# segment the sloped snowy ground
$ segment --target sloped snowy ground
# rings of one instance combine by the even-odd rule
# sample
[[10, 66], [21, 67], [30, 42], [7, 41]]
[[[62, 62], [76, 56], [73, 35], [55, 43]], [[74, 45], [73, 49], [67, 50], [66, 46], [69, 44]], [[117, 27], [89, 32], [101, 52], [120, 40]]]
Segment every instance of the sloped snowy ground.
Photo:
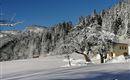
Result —
[[[67, 64], [69, 62], [62, 61], [64, 60], [64, 56], [50, 56], [50, 57], [35, 59], [21, 60], [2, 62], [0, 64], [1, 68], [0, 72], [1, 72], [0, 76], [0, 80], [130, 80], [130, 62], [115, 63], [99, 64], [92, 64], [81, 66], [64, 67], [60, 67]], [[80, 63], [80, 59], [79, 62], [77, 61], [79, 63]], [[82, 60], [81, 61], [82, 63]]]
[[32, 59], [18, 60], [8, 61], [4, 62], [0, 62], [0, 65], [2, 69], [2, 74], [8, 74], [22, 71], [31, 70], [36, 70], [45, 69], [56, 68], [60, 66], [62, 66], [68, 63], [62, 61], [64, 58], [64, 56], [50, 56], [48, 57], [40, 58]]

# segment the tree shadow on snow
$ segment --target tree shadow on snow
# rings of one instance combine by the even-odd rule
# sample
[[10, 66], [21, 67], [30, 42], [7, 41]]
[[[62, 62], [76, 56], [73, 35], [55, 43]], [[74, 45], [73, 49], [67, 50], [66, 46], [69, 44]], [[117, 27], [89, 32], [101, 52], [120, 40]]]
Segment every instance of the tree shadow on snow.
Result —
[[[77, 73], [71, 74], [67, 77], [52, 79], [50, 80], [130, 80], [130, 70], [128, 70], [126, 71], [117, 73], [109, 72], [92, 72], [88, 73], [90, 74], [88, 77], [87, 73], [83, 72], [85, 73]], [[83, 77], [79, 78], [81, 77], [77, 78], [72, 77], [79, 74], [80, 75], [84, 75], [84, 77]], [[70, 78], [70, 76], [71, 76], [71, 77]]]

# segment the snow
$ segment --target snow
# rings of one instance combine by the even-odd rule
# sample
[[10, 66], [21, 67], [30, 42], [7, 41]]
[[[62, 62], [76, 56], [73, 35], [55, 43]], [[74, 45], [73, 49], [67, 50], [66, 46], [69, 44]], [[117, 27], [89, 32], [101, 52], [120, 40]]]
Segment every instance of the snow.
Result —
[[[71, 66], [87, 66], [89, 64], [93, 64], [89, 62], [86, 62], [83, 55], [75, 53], [71, 53], [73, 54], [70, 54], [70, 58]], [[63, 62], [66, 62], [67, 64], [60, 67], [71, 67], [69, 65], [69, 61], [66, 57], [64, 60], [63, 58]]]
[[100, 63], [100, 55], [98, 54], [94, 56], [93, 56], [91, 60], [93, 62], [91, 63], [98, 64]]
[[[95, 64], [100, 64], [100, 55], [98, 54], [94, 56], [91, 60], [91, 62], [87, 62], [82, 58], [84, 57], [79, 56], [81, 57], [74, 57], [75, 55], [78, 56], [76, 54], [72, 54], [71, 56], [70, 54], [70, 58], [71, 66], [85, 66]], [[119, 63], [126, 62], [130, 62], [130, 61], [129, 57], [127, 60], [123, 55], [116, 57], [111, 60], [107, 61], [107, 63]], [[66, 62], [67, 64], [63, 66], [60, 67], [70, 67], [69, 64], [69, 60], [67, 59], [63, 59], [63, 62]]]
[[[5, 74], [1, 74], [3, 75], [1, 79], [2, 80], [117, 80], [115, 79], [122, 80], [129, 80], [130, 76], [129, 78], [130, 71], [129, 73], [129, 65], [128, 65], [129, 63], [112, 64], [105, 64], [95, 65], [91, 65], [79, 67], [67, 67], [63, 68], [65, 67], [55, 68], [50, 68], [50, 66], [55, 67], [56, 64], [58, 65], [59, 63], [55, 62], [57, 63], [55, 64], [51, 64], [50, 62], [48, 63], [47, 64], [48, 67], [45, 68], [39, 64], [35, 63], [36, 64], [32, 66], [32, 70], [29, 70], [29, 69], [29, 65], [25, 67], [26, 68], [28, 68], [28, 69], [22, 71], [19, 71], [11, 73]], [[18, 66], [18, 62], [16, 60], [17, 64], [17, 69], [15, 64], [10, 65], [11, 67], [16, 67], [13, 70], [19, 70], [21, 68], [24, 68], [23, 66], [19, 65]], [[37, 69], [34, 68], [34, 66], [36, 66], [37, 64]], [[45, 63], [43, 63], [41, 64], [45, 66]], [[7, 71], [8, 73], [8, 70], [5, 70], [2, 72], [6, 71], [5, 72]], [[33, 60], [35, 61], [36, 60], [37, 62], [37, 59]], [[3, 64], [3, 68], [5, 67]], [[114, 67], [117, 66], [119, 67]], [[21, 65], [22, 63], [23, 63], [22, 61]]]
[[1, 31], [0, 34], [0, 38], [7, 36], [7, 34], [17, 35], [18, 33], [18, 31]]
[[12, 34], [15, 35], [19, 32], [17, 31], [2, 31], [2, 33], [8, 34]]
[[37, 70], [44, 69], [57, 68], [66, 64], [68, 63], [61, 61], [65, 58], [62, 56], [49, 56], [51, 57], [46, 57], [42, 58], [44, 57], [40, 58], [32, 59], [21, 60], [17, 60], [2, 62], [0, 62], [0, 64], [2, 67], [2, 72], [3, 70], [2, 74], [7, 74], [11, 73], [20, 72], [28, 70]]
[[4, 35], [0, 34], [0, 38], [4, 37]]
[[[18, 60], [8, 61], [4, 62], [0, 62], [0, 69], [1, 67], [0, 74], [0, 80], [117, 80], [115, 79], [122, 80], [126, 80], [130, 77], [128, 75], [130, 74], [129, 69], [130, 71], [129, 65], [130, 63], [128, 62], [118, 63], [110, 64], [112, 63], [102, 64], [96, 64], [88, 65], [89, 63], [85, 64], [87, 63], [82, 58], [82, 56], [77, 57], [77, 59], [72, 58], [73, 55], [73, 57], [76, 55], [72, 54], [70, 58], [73, 66], [69, 67], [67, 67], [68, 61], [69, 60], [65, 59], [64, 55], [56, 56], [43, 57], [34, 59]], [[124, 57], [120, 57], [116, 59], [123, 60], [124, 60]], [[114, 67], [117, 66], [119, 67]]]
[[[87, 64], [86, 61], [82, 59], [78, 59], [76, 60], [71, 58], [70, 60], [71, 64], [71, 66], [87, 66], [88, 62]], [[62, 67], [70, 67], [69, 64], [65, 64], [67, 65], [61, 66]], [[68, 62], [70, 61], [67, 59], [62, 60], [67, 63]]]
[[0, 32], [0, 38], [1, 38], [7, 35], [5, 34], [1, 34]]
[[27, 31], [28, 29], [28, 31], [36, 33], [43, 32], [44, 29], [39, 27], [28, 27]]
[[125, 62], [126, 61], [124, 56], [122, 55], [120, 56], [119, 56], [109, 61], [108, 63], [116, 63]]
[[129, 62], [130, 60], [130, 59], [126, 59], [123, 55], [116, 57], [113, 59], [107, 62], [110, 63], [116, 63]]

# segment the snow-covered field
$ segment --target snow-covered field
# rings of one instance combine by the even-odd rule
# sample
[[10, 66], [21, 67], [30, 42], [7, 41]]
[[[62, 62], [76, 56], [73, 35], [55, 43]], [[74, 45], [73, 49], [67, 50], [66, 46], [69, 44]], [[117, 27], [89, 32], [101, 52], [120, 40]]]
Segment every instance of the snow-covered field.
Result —
[[[89, 65], [84, 64], [84, 60], [79, 59], [75, 60], [75, 59], [72, 60], [74, 65], [75, 66], [69, 67], [62, 67], [68, 64], [68, 61], [63, 57], [65, 56], [50, 56], [48, 57], [35, 59], [19, 60], [10, 61], [4, 62], [0, 62], [0, 80], [130, 80], [130, 62], [115, 63], [99, 64], [87, 64]], [[82, 57], [81, 55], [80, 59]], [[71, 56], [74, 57], [76, 56]]]
[[0, 62], [0, 64], [2, 68], [2, 74], [8, 74], [12, 73], [25, 71], [28, 70], [36, 70], [45, 69], [56, 68], [64, 65], [68, 63], [62, 61], [64, 58], [64, 56], [48, 56], [50, 57], [39, 58], [33, 59], [19, 60], [8, 61], [4, 62]]

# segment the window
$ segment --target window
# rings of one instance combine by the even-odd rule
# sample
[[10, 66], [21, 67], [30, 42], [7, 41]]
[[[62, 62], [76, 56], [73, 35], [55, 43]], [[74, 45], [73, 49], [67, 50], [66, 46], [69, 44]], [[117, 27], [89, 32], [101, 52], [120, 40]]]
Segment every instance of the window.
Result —
[[127, 49], [125, 46], [125, 51]]
[[120, 45], [120, 51], [122, 49]]

